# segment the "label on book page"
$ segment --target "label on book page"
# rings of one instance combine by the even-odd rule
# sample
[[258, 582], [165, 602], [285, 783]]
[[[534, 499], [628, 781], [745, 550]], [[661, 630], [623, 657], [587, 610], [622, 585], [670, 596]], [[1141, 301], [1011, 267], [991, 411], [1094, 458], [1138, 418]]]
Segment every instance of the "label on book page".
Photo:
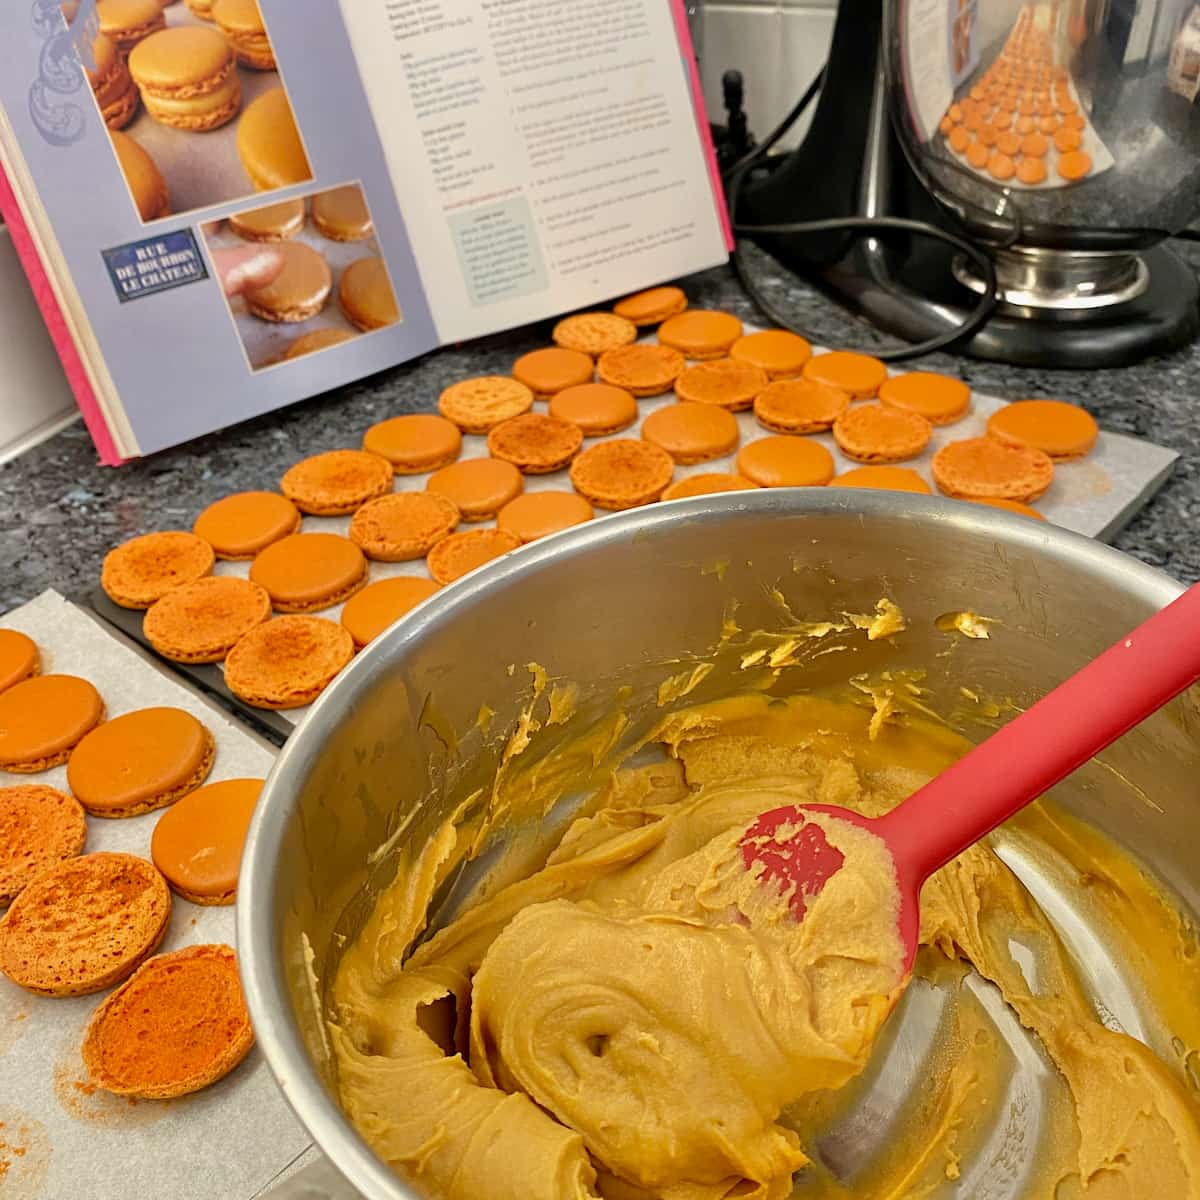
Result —
[[189, 228], [166, 233], [103, 251], [103, 257], [118, 297], [123, 303], [208, 278], [208, 274], [194, 236]]
[[670, 4], [659, 0], [348, 0], [341, 6], [441, 340], [458, 340], [585, 306], [727, 260], [727, 250], [688, 74]]

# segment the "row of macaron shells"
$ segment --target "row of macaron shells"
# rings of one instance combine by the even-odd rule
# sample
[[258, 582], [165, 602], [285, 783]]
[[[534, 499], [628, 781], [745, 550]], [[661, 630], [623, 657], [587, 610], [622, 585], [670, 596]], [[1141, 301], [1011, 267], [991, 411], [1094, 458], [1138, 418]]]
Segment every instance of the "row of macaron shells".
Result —
[[[226, 1075], [248, 1052], [253, 1036], [241, 1001], [234, 952], [224, 945], [193, 946], [151, 958], [166, 933], [172, 909], [171, 891], [198, 905], [233, 903], [241, 847], [262, 779], [229, 779], [204, 786], [216, 759], [213, 734], [188, 711], [169, 707], [146, 708], [106, 719], [106, 704], [91, 681], [72, 675], [42, 673], [42, 652], [33, 640], [17, 630], [0, 629], [0, 771], [30, 777], [66, 763], [69, 793], [44, 783], [26, 782], [0, 789], [0, 906], [9, 906], [0, 921], [0, 971], [21, 988], [45, 997], [80, 997], [123, 984], [97, 1007], [85, 1032], [82, 1051], [92, 1082], [119, 1095], [165, 1098], [192, 1092]], [[130, 818], [165, 808], [152, 830], [150, 859], [127, 853], [86, 853], [87, 817]], [[195, 1027], [220, 1011], [227, 1036], [208, 1056], [189, 1053]], [[156, 1026], [153, 1062], [128, 1053], [136, 1034], [129, 1027], [133, 1012], [140, 1027]], [[165, 983], [182, 972], [188, 979], [188, 1012], [180, 1011], [177, 993]]]
[[[687, 301], [679, 289], [654, 289], [617, 306], [657, 304], [646, 325], [672, 307], [657, 346], [636, 343], [637, 325], [618, 314], [596, 313], [567, 318], [555, 328], [556, 347], [522, 356], [510, 377], [480, 377], [450, 386], [439, 399], [441, 413], [394, 417], [366, 431], [363, 450], [330, 451], [289, 468], [276, 493], [242, 493], [217, 502], [197, 518], [193, 533], [150, 534], [116, 549], [106, 560], [102, 581], [111, 599], [130, 608], [147, 608], [145, 635], [165, 657], [184, 662], [226, 661], [226, 682], [243, 701], [265, 707], [297, 707], [310, 703], [359, 647], [438, 588], [502, 552], [593, 516], [591, 506], [618, 509], [664, 498], [739, 487], [829, 483], [833, 459], [822, 446], [790, 434], [827, 429], [849, 413], [866, 411], [886, 423], [891, 412], [927, 440], [928, 420], [903, 406], [908, 393], [897, 388], [893, 404], [850, 407], [851, 396], [868, 397], [890, 381], [879, 360], [847, 353], [812, 356], [806, 341], [782, 330], [743, 336], [740, 322], [724, 313], [689, 312], [690, 321], [670, 323]], [[743, 475], [701, 475], [671, 483], [674, 461], [696, 462], [731, 450], [722, 422], [738, 428], [728, 408], [750, 402], [768, 429], [788, 428], [788, 435], [751, 441], [738, 459]], [[633, 392], [661, 391], [697, 396], [649, 415], [638, 439], [616, 439], [579, 451], [584, 437], [616, 432], [638, 417]], [[931, 376], [912, 395], [942, 422], [965, 413], [970, 390], [947, 377]], [[399, 577], [366, 584], [365, 556], [381, 562], [426, 558], [432, 580]], [[522, 474], [553, 472], [569, 465], [576, 491], [523, 493]], [[916, 473], [872, 468], [854, 484], [929, 491]], [[316, 516], [353, 515], [348, 536], [298, 532], [302, 512]], [[215, 557], [253, 561], [249, 580], [209, 576]], [[463, 433], [487, 433], [490, 457], [459, 461]], [[392, 492], [392, 473], [432, 473], [424, 492]], [[668, 343], [681, 327], [711, 331], [706, 341], [689, 335], [681, 350]], [[458, 523], [496, 516], [497, 528], [455, 533]], [[340, 626], [309, 614], [346, 601]], [[593, 382], [593, 353], [604, 368], [625, 383]], [[688, 378], [705, 380], [705, 367], [716, 382], [688, 393]], [[761, 359], [703, 360], [730, 350]], [[549, 414], [530, 413], [535, 397], [550, 398]], [[736, 390], [744, 369], [753, 375], [754, 388]], [[768, 375], [799, 372], [809, 377], [771, 382]], [[873, 449], [846, 443], [869, 463]], [[702, 361], [687, 369], [684, 352]], [[1024, 464], [1027, 449], [1011, 449]], [[841, 388], [818, 377], [831, 373]], [[288, 616], [269, 621], [272, 608]]]

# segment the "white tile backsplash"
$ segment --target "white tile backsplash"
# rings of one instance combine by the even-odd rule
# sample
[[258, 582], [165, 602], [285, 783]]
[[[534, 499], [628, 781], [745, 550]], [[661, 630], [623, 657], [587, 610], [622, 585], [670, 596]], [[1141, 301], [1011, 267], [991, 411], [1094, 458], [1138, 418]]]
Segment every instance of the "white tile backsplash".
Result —
[[[728, 68], [741, 69], [746, 83], [745, 106], [751, 130], [761, 141], [789, 110], [825, 62], [830, 43], [836, 7], [835, 0], [812, 0], [804, 4], [788, 2], [768, 3], [758, 0], [709, 0], [702, 7], [700, 48], [702, 81], [710, 117], [720, 124], [724, 119], [721, 77]], [[795, 145], [807, 127], [811, 107], [781, 144], [784, 149]]]
[[75, 401], [6, 227], [0, 226], [0, 463], [17, 455], [57, 429], [76, 412]]

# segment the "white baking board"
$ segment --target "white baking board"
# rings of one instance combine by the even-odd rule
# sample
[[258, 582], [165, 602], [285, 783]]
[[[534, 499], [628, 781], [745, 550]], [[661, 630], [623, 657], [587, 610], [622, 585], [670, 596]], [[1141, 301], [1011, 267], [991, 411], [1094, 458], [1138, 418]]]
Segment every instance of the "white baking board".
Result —
[[[76, 1086], [87, 1079], [79, 1052], [84, 1026], [106, 993], [69, 999], [48, 999], [27, 993], [0, 975], [0, 1165], [0, 1196], [7, 1200], [126, 1200], [130, 1197], [158, 1197], [162, 1200], [249, 1200], [306, 1150], [311, 1141], [290, 1111], [257, 1048], [234, 1072], [212, 1087], [179, 1100], [134, 1102]], [[218, 748], [211, 779], [266, 776], [275, 755], [269, 747], [52, 590], [0, 618], [0, 626], [24, 631], [40, 645], [44, 672], [74, 673], [90, 679], [102, 694], [109, 717], [148, 705], [174, 705], [195, 714], [212, 731]], [[162, 951], [200, 942], [235, 942], [234, 907], [199, 907], [172, 895], [172, 912]], [[123, 851], [150, 858], [150, 836], [160, 812], [123, 820], [88, 818], [86, 851]], [[66, 768], [61, 767], [35, 775], [0, 774], [0, 786], [40, 782], [66, 790]]]
[[[284, 82], [277, 71], [258, 71], [238, 64], [237, 69], [241, 87], [241, 108], [233, 119], [214, 130], [199, 132], [178, 129], [156, 121], [141, 104], [133, 119], [122, 131], [133, 137], [150, 155], [167, 183], [172, 217], [246, 197], [263, 197], [255, 204], [270, 204], [272, 192], [258, 192], [241, 163], [236, 146], [237, 129], [242, 113], [255, 98]], [[196, 25], [217, 29], [215, 25], [197, 18], [184, 3], [175, 2], [163, 9], [167, 26]]]
[[[1049, 521], [1088, 536], [1104, 539], [1112, 537], [1167, 479], [1179, 454], [1141, 439], [1102, 431], [1095, 449], [1083, 461], [1057, 464], [1051, 489], [1035, 506]], [[984, 435], [988, 417], [1009, 401], [975, 393], [969, 414], [953, 425], [935, 428], [930, 445], [919, 458], [900, 464], [917, 470], [936, 493], [929, 467], [934, 454], [945, 442]], [[368, 562], [369, 582], [400, 575], [429, 576], [424, 559], [403, 563]], [[601, 438], [585, 438], [585, 447], [603, 439], [640, 437], [641, 421], [654, 410], [678, 402], [672, 392], [660, 397], [639, 400], [639, 421], [626, 430]], [[525, 475], [525, 491], [572, 490], [567, 468], [550, 475]], [[734, 471], [736, 453], [702, 464], [675, 467], [675, 479], [703, 473]], [[351, 518], [304, 517], [300, 532], [347, 533]], [[742, 445], [759, 437], [770, 436], [749, 411], [737, 414]], [[831, 434], [812, 436], [833, 453], [837, 475], [860, 465], [841, 454]], [[462, 458], [488, 457], [486, 436], [464, 435]], [[395, 476], [394, 491], [423, 490], [428, 474]], [[215, 573], [248, 577], [250, 563], [217, 561]], [[261, 488], [276, 489], [290, 462], [280, 462], [278, 477], [259, 480]], [[285, 710], [281, 715], [298, 724], [308, 709]], [[459, 530], [494, 527], [495, 521], [461, 523]], [[315, 614], [335, 620], [340, 619], [341, 604]], [[361, 435], [347, 439], [347, 448], [361, 445]], [[534, 411], [547, 411], [545, 402], [537, 402]], [[598, 520], [609, 514], [596, 509]], [[746, 325], [746, 332], [756, 332], [756, 327]]]

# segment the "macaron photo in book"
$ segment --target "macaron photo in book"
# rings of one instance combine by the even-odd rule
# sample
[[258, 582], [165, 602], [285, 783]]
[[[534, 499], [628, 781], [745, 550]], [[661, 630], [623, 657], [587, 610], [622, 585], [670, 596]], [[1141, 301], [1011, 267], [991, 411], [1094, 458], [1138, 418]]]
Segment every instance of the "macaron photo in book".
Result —
[[158, 0], [74, 0], [63, 7], [76, 51], [141, 221], [147, 222], [309, 181], [314, 174], [257, 0], [212, 0], [206, 3], [164, 5]]
[[404, 320], [376, 234], [370, 207], [360, 182], [350, 182], [279, 202], [255, 206], [203, 224], [201, 230], [210, 257], [254, 252], [274, 265], [260, 273], [265, 280], [227, 297], [228, 309], [249, 366], [254, 371], [334, 349], [375, 330], [396, 326]]

